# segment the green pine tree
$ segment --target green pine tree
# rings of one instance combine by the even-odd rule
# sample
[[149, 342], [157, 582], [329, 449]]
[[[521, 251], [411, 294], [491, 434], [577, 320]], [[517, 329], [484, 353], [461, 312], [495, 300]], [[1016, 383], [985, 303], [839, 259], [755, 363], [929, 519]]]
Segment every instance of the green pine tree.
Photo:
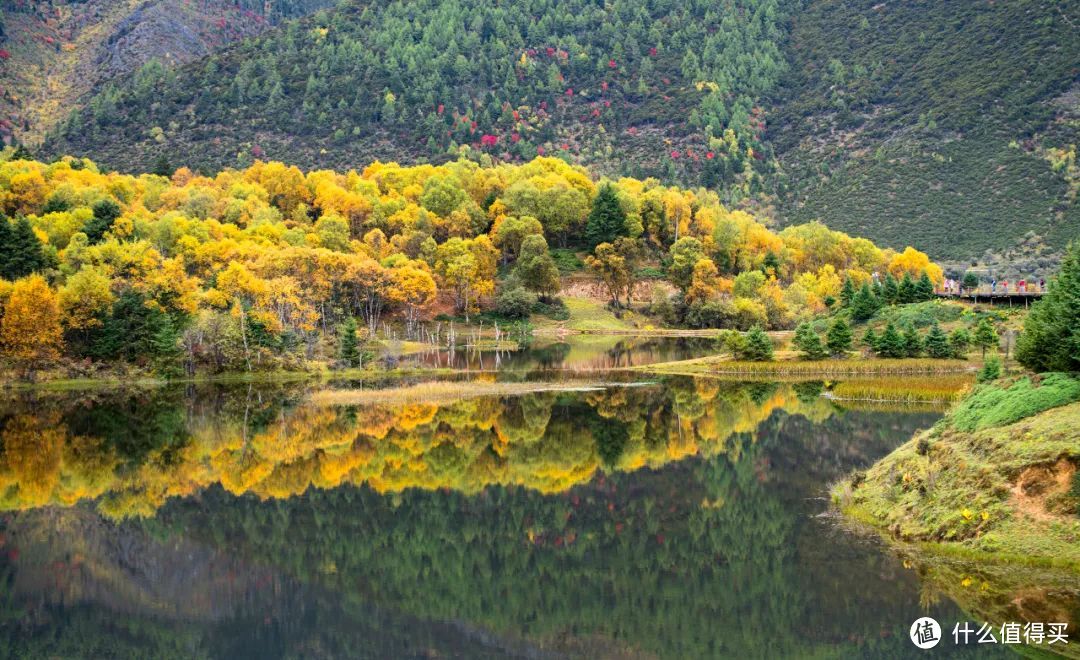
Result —
[[780, 277], [780, 260], [776, 254], [770, 250], [764, 258], [762, 265], [762, 272], [767, 275], [771, 275], [776, 277]]
[[853, 337], [851, 329], [847, 322], [842, 318], [836, 318], [830, 326], [826, 335], [826, 345], [830, 354], [837, 357], [845, 357], [852, 347]]
[[342, 326], [340, 331], [339, 344], [339, 359], [349, 368], [362, 366], [357, 337], [357, 324], [355, 318], [349, 316]]
[[915, 285], [916, 297], [918, 301], [924, 301], [933, 300], [935, 292], [933, 283], [927, 273], [924, 271]]
[[773, 358], [773, 348], [772, 343], [768, 336], [760, 326], [755, 325], [746, 333], [746, 342], [745, 347], [742, 352], [741, 359], [752, 361], [771, 361]]
[[959, 359], [966, 359], [968, 347], [971, 343], [971, 337], [967, 330], [963, 328], [957, 328], [949, 335], [949, 341], [952, 351], [952, 357]]
[[9, 257], [7, 262], [4, 266], [5, 277], [12, 280], [21, 278], [43, 268], [46, 263], [42, 244], [33, 230], [29, 221], [26, 217], [20, 217], [11, 231]]
[[873, 293], [868, 283], [864, 284], [858, 291], [853, 298], [851, 306], [851, 312], [853, 320], [858, 321], [865, 321], [871, 318], [878, 310], [880, 306], [878, 299]]
[[907, 345], [904, 338], [890, 321], [877, 342], [876, 349], [878, 356], [885, 358], [904, 358], [907, 354]]
[[922, 339], [914, 326], [909, 325], [905, 330], [903, 334], [905, 356], [911, 358], [917, 357], [923, 352], [923, 344]]
[[609, 183], [604, 183], [600, 188], [594, 201], [586, 223], [586, 239], [590, 247], [594, 248], [601, 243], [612, 243], [617, 238], [626, 235], [626, 215], [621, 206], [615, 188]]
[[925, 344], [925, 349], [928, 356], [932, 358], [940, 359], [944, 359], [952, 357], [953, 351], [948, 337], [936, 322], [931, 327], [926, 337]]
[[899, 303], [899, 293], [897, 281], [891, 273], [886, 275], [882, 288], [881, 296], [886, 304], [893, 305]]
[[793, 344], [800, 352], [803, 359], [812, 360], [820, 360], [826, 357], [827, 353], [821, 339], [808, 322], [803, 322], [796, 329]]
[[180, 329], [169, 314], [162, 314], [157, 324], [157, 328], [150, 339], [149, 345], [152, 351], [153, 361], [156, 371], [161, 375], [167, 377], [179, 376], [182, 353], [179, 343], [180, 337]]
[[14, 253], [13, 236], [13, 231], [11, 225], [6, 216], [0, 213], [0, 278], [9, 279], [15, 279], [9, 271], [11, 266]]
[[908, 273], [905, 273], [899, 284], [897, 298], [897, 302], [901, 304], [909, 304], [917, 301], [917, 294], [914, 282]]
[[982, 357], [985, 361], [987, 349], [997, 345], [999, 340], [997, 333], [987, 317], [983, 317], [977, 324], [972, 340], [973, 344], [981, 349]]
[[984, 361], [984, 363], [977, 375], [977, 380], [980, 384], [995, 380], [1000, 377], [1002, 370], [1001, 359], [995, 355], [992, 355]]
[[861, 339], [861, 344], [870, 351], [876, 353], [878, 350], [880, 339], [872, 327], [867, 327], [867, 328]]
[[1021, 364], [1036, 372], [1058, 371], [1067, 372], [1080, 372], [1080, 243], [1069, 244], [1057, 276], [1050, 283], [1048, 291], [1043, 298], [1034, 304], [1025, 322], [1023, 331], [1017, 343], [1016, 355]]
[[111, 199], [102, 199], [92, 206], [93, 216], [86, 224], [83, 229], [90, 244], [95, 244], [100, 242], [113, 223], [122, 213], [121, 207]]
[[850, 306], [855, 295], [855, 290], [854, 285], [849, 276], [844, 281], [840, 294], [840, 298], [842, 303], [842, 306], [846, 308]]

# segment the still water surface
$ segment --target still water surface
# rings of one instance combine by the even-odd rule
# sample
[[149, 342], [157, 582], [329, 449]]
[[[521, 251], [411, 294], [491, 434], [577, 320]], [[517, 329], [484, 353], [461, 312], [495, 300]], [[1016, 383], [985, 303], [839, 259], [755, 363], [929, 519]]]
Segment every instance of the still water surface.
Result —
[[525, 347], [514, 350], [474, 350], [463, 345], [453, 351], [443, 350], [425, 351], [402, 358], [405, 364], [476, 371], [496, 369], [503, 373], [540, 375], [551, 371], [590, 371], [630, 367], [669, 361], [691, 359], [715, 353], [716, 339], [703, 337], [654, 337], [607, 335], [579, 335], [563, 339], [551, 338], [538, 338]]
[[[318, 407], [305, 386], [202, 386], [141, 392], [8, 395], [0, 413], [0, 657], [663, 657], [667, 658], [926, 657], [909, 642], [907, 628], [917, 616], [933, 615], [949, 630], [955, 621], [1056, 615], [1080, 624], [1076, 580], [1045, 574], [1024, 579], [1022, 590], [976, 567], [935, 564], [888, 549], [872, 534], [854, 530], [829, 513], [827, 487], [852, 470], [867, 466], [937, 418], [937, 413], [842, 408], [822, 397], [816, 384], [738, 384], [673, 377], [652, 385], [435, 402]], [[982, 646], [967, 653], [991, 658], [1006, 651]]]

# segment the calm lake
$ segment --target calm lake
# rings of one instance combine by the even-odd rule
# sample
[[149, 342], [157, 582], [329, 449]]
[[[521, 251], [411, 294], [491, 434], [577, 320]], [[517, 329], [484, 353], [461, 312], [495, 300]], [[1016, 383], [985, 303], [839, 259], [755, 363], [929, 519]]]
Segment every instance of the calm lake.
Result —
[[[919, 616], [934, 616], [948, 632], [956, 621], [1061, 620], [1080, 625], [1080, 585], [1075, 577], [1037, 572], [1019, 578], [982, 568], [903, 555], [830, 513], [828, 485], [852, 471], [869, 465], [939, 417], [937, 412], [838, 405], [821, 395], [821, 384], [734, 383], [708, 379], [668, 378], [648, 383], [433, 403], [421, 401], [343, 406], [319, 405], [312, 385], [187, 386], [137, 392], [7, 393], [0, 409], [0, 656], [25, 658], [548, 657], [780, 658], [785, 657], [927, 657], [908, 639], [908, 627]], [[1012, 655], [1002, 646], [959, 649], [977, 657]], [[944, 643], [937, 654], [958, 650]]]
[[[537, 375], [553, 371], [591, 371], [620, 368], [701, 357], [716, 352], [716, 339], [704, 337], [687, 337], [596, 335], [578, 335], [560, 339], [548, 337], [538, 338], [525, 347], [515, 350], [476, 350], [463, 346], [451, 351], [443, 349], [422, 352], [402, 357], [403, 364], [477, 371], [498, 369], [500, 373]], [[376, 356], [385, 360], [387, 356]]]

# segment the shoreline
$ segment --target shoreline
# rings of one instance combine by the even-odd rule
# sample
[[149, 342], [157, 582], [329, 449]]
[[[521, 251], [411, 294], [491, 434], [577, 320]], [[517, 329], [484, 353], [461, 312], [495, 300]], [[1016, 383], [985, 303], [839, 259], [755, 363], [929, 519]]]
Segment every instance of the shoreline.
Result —
[[1080, 574], [1080, 423], [1080, 408], [1074, 376], [1051, 374], [1035, 385], [1027, 378], [979, 386], [952, 408], [938, 425], [919, 433], [868, 468], [845, 477], [830, 488], [832, 504], [848, 520], [871, 528], [892, 544], [967, 561], [1061, 569]]

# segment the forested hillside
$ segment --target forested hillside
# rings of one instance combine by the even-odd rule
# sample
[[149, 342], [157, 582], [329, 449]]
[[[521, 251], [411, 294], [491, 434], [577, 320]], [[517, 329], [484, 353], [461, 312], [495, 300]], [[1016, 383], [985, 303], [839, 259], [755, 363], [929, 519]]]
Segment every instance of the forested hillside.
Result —
[[175, 69], [153, 62], [83, 98], [42, 149], [49, 157], [71, 152], [129, 172], [185, 166], [208, 173], [270, 157], [309, 167], [348, 168], [371, 159], [442, 162], [463, 155], [518, 162], [549, 154], [588, 166], [596, 174], [658, 177], [665, 182], [713, 187], [728, 206], [745, 207], [785, 225], [819, 218], [829, 225], [897, 247], [912, 242], [942, 258], [1011, 270], [1046, 271], [1068, 239], [1080, 231], [1080, 173], [1074, 160], [1080, 120], [1080, 5], [1050, 0], [879, 3], [872, 0], [734, 0], [682, 3], [621, 0], [601, 6], [584, 0], [499, 3], [493, 0], [349, 1]]
[[80, 99], [100, 89], [104, 83], [127, 76], [152, 60], [162, 67], [179, 65], [205, 56], [230, 43], [258, 34], [281, 22], [333, 4], [331, 0], [14, 0], [0, 4], [0, 134], [5, 140], [36, 144], [50, 128], [67, 116]]
[[786, 51], [791, 69], [780, 85], [767, 132], [783, 163], [790, 192], [784, 199], [782, 216], [790, 223], [818, 217], [831, 226], [891, 244], [908, 240], [932, 250], [936, 256], [964, 259], [1012, 247], [1031, 231], [1038, 236], [1011, 258], [1016, 261], [1039, 255], [1039, 241], [1058, 248], [1080, 232], [1080, 209], [1075, 202], [1080, 179], [1075, 163], [1075, 146], [1080, 135], [1080, 4], [1050, 0], [1022, 0], [1006, 2], [879, 2], [875, 0], [817, 0], [795, 15]]
[[48, 149], [91, 154], [112, 167], [149, 168], [160, 154], [190, 154], [173, 164], [207, 169], [246, 164], [261, 156], [286, 159], [304, 166], [351, 166], [361, 159], [444, 158], [465, 148], [504, 159], [528, 160], [538, 155], [563, 155], [611, 173], [664, 176], [723, 188], [726, 197], [742, 198], [761, 192], [761, 176], [775, 169], [759, 136], [764, 126], [763, 110], [755, 101], [776, 82], [784, 66], [780, 48], [783, 13], [778, 0], [673, 3], [620, 0], [605, 6], [583, 0], [500, 3], [493, 0], [381, 0], [373, 3], [347, 2], [337, 10], [295, 23], [174, 74], [147, 66], [129, 84], [106, 88], [65, 125]]

